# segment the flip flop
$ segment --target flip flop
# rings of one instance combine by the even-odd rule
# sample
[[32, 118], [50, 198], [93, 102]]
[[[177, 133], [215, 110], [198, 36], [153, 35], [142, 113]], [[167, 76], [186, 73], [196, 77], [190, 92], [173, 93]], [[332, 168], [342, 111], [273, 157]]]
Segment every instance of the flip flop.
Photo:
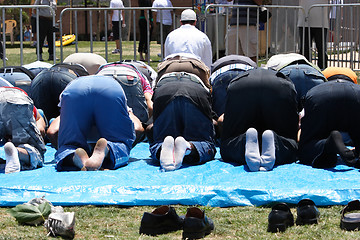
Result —
[[[340, 228], [349, 231], [360, 229], [360, 201], [358, 200], [352, 200], [354, 201], [350, 201], [347, 205], [341, 212], [341, 219]], [[354, 212], [351, 211], [357, 211], [359, 212]], [[351, 214], [348, 212], [352, 212]]]

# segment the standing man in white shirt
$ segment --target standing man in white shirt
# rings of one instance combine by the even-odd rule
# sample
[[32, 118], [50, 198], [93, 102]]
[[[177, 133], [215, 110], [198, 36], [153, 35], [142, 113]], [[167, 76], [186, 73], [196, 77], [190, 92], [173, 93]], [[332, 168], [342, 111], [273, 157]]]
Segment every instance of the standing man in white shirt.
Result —
[[181, 26], [170, 33], [167, 37], [165, 43], [165, 58], [170, 55], [175, 54], [184, 53], [188, 53], [193, 55], [204, 63], [210, 69], [212, 62], [212, 52], [211, 43], [209, 39], [206, 34], [202, 32], [195, 27], [196, 23], [196, 14], [192, 9], [187, 9], [182, 12], [180, 22]]
[[[160, 10], [155, 8], [159, 8], [164, 7], [168, 8], [172, 8], [173, 6], [170, 0], [154, 0], [153, 4], [152, 5], [152, 10], [154, 13], [154, 18], [156, 18], [156, 31], [158, 36], [157, 41], [158, 44], [163, 44], [165, 43], [165, 40], [168, 34], [170, 33], [172, 25], [172, 15], [173, 11], [171, 10]], [[161, 24], [162, 26], [162, 39], [161, 36]], [[162, 45], [162, 54], [164, 50]]]
[[[120, 10], [120, 22], [119, 19], [119, 10], [113, 10], [112, 13], [112, 23], [113, 39], [115, 40], [116, 44], [116, 50], [115, 48], [112, 52], [113, 54], [120, 53], [120, 49], [119, 30], [119, 25], [121, 20], [122, 27], [126, 27], [124, 15], [122, 10]], [[122, 0], [111, 0], [110, 3], [110, 8], [124, 8], [124, 6]]]
[[[299, 6], [303, 7], [305, 11], [299, 10], [299, 17], [298, 22], [300, 41], [300, 53], [303, 54], [311, 63], [311, 54], [310, 47], [313, 40], [315, 42], [318, 54], [318, 60], [317, 64], [320, 69], [324, 69], [327, 68], [327, 64], [328, 58], [326, 51], [327, 51], [327, 36], [329, 25], [329, 20], [328, 7], [316, 7], [310, 8], [316, 4], [328, 4], [328, 0], [299, 0]], [[310, 27], [310, 38], [309, 35], [309, 29]], [[303, 39], [303, 33], [304, 35], [304, 42]]]

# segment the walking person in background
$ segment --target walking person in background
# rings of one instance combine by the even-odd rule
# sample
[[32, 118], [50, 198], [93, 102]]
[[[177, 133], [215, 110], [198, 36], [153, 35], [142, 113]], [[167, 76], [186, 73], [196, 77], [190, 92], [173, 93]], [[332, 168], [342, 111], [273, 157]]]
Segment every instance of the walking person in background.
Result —
[[[253, 7], [249, 9], [249, 17], [248, 14], [247, 8], [238, 8], [234, 7], [232, 10], [232, 15], [230, 21], [230, 27], [227, 34], [228, 44], [228, 50], [227, 55], [231, 55], [231, 54], [247, 56], [248, 57], [255, 62], [257, 61], [256, 57], [257, 45], [257, 31], [256, 27], [257, 23], [257, 8]], [[263, 1], [261, 0], [235, 0], [233, 5], [255, 5], [253, 6], [261, 5]], [[246, 24], [249, 18], [249, 26]], [[239, 20], [239, 24], [237, 27], [237, 20]], [[237, 49], [237, 43], [238, 45], [238, 52]], [[236, 16], [238, 12], [239, 16]], [[229, 2], [233, 0], [228, 0]]]
[[[154, 13], [154, 17], [156, 17], [156, 28], [158, 39], [157, 37], [157, 42], [158, 44], [162, 44], [162, 48], [161, 52], [163, 55], [164, 51], [164, 46], [167, 35], [169, 34], [171, 30], [172, 20], [172, 15], [173, 11], [171, 10], [163, 10], [157, 11], [159, 10], [155, 8], [168, 7], [166, 8], [173, 7], [173, 6], [170, 0], [155, 0], [152, 5], [152, 10]], [[162, 26], [162, 32], [161, 31], [161, 24]], [[161, 34], [162, 34], [162, 38], [161, 39]]]
[[[126, 27], [124, 15], [122, 10], [120, 10], [120, 20], [119, 17], [119, 10], [113, 10], [112, 13], [112, 26], [113, 36], [113, 40], [115, 40], [116, 46], [116, 47], [112, 52], [113, 54], [120, 53], [120, 49], [119, 30], [119, 25], [121, 20], [121, 25], [123, 28]], [[111, 0], [110, 3], [110, 8], [124, 8], [124, 6], [122, 0]]]
[[[139, 20], [139, 29], [140, 37], [138, 51], [140, 55], [140, 60], [143, 61], [147, 61], [149, 60], [148, 55], [148, 38], [147, 23], [149, 20], [149, 29], [150, 33], [149, 34], [151, 40], [151, 38], [153, 27], [153, 20], [152, 11], [148, 11], [146, 12], [150, 14], [149, 15], [145, 14], [145, 10], [141, 10]], [[150, 7], [152, 6], [151, 1], [152, 0], [138, 0], [138, 3], [139, 7]], [[143, 53], [145, 53], [145, 57], [144, 59]], [[149, 19], [147, 19], [147, 16], [149, 16]]]
[[304, 55], [310, 62], [312, 61], [311, 50], [312, 41], [316, 42], [315, 43], [318, 54], [318, 59], [317, 64], [320, 69], [325, 69], [327, 66], [328, 57], [326, 52], [327, 50], [327, 34], [329, 26], [329, 16], [327, 7], [316, 7], [310, 8], [316, 4], [327, 4], [329, 0], [300, 0], [299, 4], [304, 10], [300, 9], [298, 22], [300, 41], [300, 53]]
[[[39, 20], [39, 51], [38, 60], [43, 61], [43, 57], [42, 56], [45, 37], [47, 38], [48, 46], [48, 50], [49, 56], [48, 60], [50, 61], [54, 60], [54, 50], [53, 29], [53, 12], [48, 8], [39, 8], [38, 10]], [[35, 0], [34, 5], [43, 5], [50, 6], [54, 12], [55, 13], [57, 2], [56, 4], [56, 0]], [[33, 9], [33, 13], [35, 17], [36, 15], [36, 11], [37, 9]]]

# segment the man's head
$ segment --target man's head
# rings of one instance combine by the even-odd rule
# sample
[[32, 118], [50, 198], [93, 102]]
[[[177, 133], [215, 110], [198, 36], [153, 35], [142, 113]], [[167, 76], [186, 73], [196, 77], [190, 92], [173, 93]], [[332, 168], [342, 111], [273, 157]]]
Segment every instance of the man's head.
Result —
[[193, 10], [189, 9], [184, 10], [181, 14], [181, 16], [180, 21], [182, 25], [188, 24], [195, 25], [196, 21], [196, 14]]
[[357, 84], [357, 77], [356, 73], [349, 68], [339, 67], [328, 67], [322, 72], [327, 79], [328, 81], [341, 79], [346, 80], [347, 80], [356, 84]]

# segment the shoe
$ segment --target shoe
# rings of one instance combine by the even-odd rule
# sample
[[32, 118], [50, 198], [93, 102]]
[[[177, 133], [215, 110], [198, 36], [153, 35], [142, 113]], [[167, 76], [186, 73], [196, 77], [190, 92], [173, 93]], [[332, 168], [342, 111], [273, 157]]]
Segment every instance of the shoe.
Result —
[[[48, 61], [53, 61], [54, 60], [54, 56], [53, 55], [49, 55]], [[58, 59], [60, 58], [56, 58], [56, 61], [60, 60]]]
[[184, 221], [182, 239], [198, 239], [203, 238], [214, 230], [214, 224], [212, 220], [206, 216], [204, 210], [202, 210], [196, 207], [190, 207], [192, 208], [188, 208]]
[[75, 235], [75, 228], [74, 230], [75, 222], [75, 216], [74, 212], [65, 212], [61, 213], [51, 213], [48, 217], [44, 224], [48, 232], [48, 236], [60, 236], [64, 238], [68, 238], [73, 239]]
[[169, 206], [164, 205], [151, 212], [152, 213], [146, 212], [144, 213], [141, 221], [141, 225], [139, 231], [140, 234], [144, 234], [154, 236], [161, 234], [163, 234], [182, 229], [183, 225], [183, 219], [178, 216], [174, 208]]
[[297, 208], [297, 215], [296, 224], [298, 225], [313, 224], [317, 224], [320, 216], [320, 213], [315, 204], [312, 200], [308, 199], [304, 199], [300, 201], [299, 202]]
[[293, 215], [290, 210], [290, 209], [286, 203], [278, 203], [272, 207], [272, 211], [270, 213], [268, 217], [268, 227], [267, 231], [270, 232], [276, 233], [277, 232], [283, 232], [287, 229], [286, 228], [294, 225], [294, 220]]
[[[354, 201], [350, 201], [347, 205], [341, 212], [341, 220], [340, 225], [341, 229], [343, 229], [349, 231], [356, 230], [356, 229], [360, 230], [360, 201], [358, 200], [352, 200]], [[358, 210], [359, 212], [348, 213], [354, 211], [355, 211]]]
[[114, 49], [112, 52], [112, 54], [115, 54], [120, 53], [120, 49]]

